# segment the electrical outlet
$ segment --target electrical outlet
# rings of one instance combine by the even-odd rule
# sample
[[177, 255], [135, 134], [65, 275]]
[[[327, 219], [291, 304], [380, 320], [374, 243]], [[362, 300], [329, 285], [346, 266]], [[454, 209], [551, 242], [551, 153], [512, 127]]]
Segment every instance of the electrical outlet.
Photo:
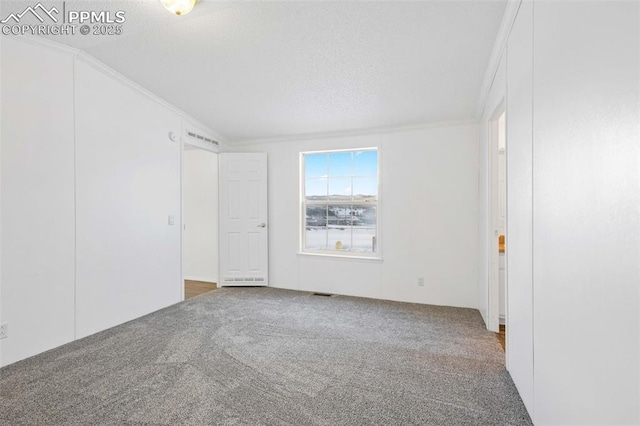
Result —
[[8, 324], [6, 323], [2, 323], [4, 324], [0, 324], [0, 339], [3, 339], [8, 337]]
[[424, 277], [418, 277], [418, 286], [424, 286]]

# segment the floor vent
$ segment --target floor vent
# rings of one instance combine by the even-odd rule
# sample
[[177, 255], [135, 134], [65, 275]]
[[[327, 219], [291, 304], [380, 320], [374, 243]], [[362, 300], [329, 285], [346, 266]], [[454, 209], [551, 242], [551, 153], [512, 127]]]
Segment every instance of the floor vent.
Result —
[[334, 294], [324, 293], [315, 292], [311, 294], [314, 296], [330, 297], [334, 296], [332, 295]]
[[247, 282], [251, 283], [256, 282], [261, 283], [265, 282], [265, 278], [263, 277], [225, 277], [221, 280], [226, 283], [237, 283], [241, 282], [243, 283]]

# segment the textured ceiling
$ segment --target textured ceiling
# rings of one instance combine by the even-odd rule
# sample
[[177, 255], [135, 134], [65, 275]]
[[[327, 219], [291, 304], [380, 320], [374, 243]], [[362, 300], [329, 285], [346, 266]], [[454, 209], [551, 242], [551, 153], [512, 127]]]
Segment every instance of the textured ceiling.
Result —
[[81, 49], [213, 128], [230, 141], [287, 136], [301, 134], [397, 126], [473, 117], [484, 75], [507, 1], [425, 1], [357, 2], [289, 1], [283, 2], [249, 1], [222, 2], [201, 0], [192, 13], [183, 17], [173, 16], [163, 9], [159, 1], [68, 1], [66, 8], [126, 10], [127, 18], [122, 36], [50, 36], [54, 40]]

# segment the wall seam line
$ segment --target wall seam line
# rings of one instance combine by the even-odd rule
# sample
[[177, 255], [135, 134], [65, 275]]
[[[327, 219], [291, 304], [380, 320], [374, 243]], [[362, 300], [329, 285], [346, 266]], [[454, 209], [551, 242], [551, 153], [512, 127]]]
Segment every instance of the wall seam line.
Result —
[[535, 205], [535, 198], [534, 170], [535, 160], [534, 153], [535, 103], [535, 49], [534, 50], [535, 42], [535, 0], [532, 0], [532, 6], [531, 59], [532, 63], [531, 78], [531, 120], [532, 124], [531, 131], [531, 189], [532, 201], [531, 226], [532, 262], [531, 260], [532, 269], [531, 273], [532, 279], [531, 298], [532, 318], [531, 326], [532, 332], [532, 421], [535, 421], [536, 406], [535, 389], [535, 296], [534, 273], [535, 259], [535, 245], [534, 238], [535, 234], [534, 229], [535, 223], [534, 219]]
[[72, 59], [72, 84], [73, 114], [73, 145], [74, 159], [73, 157], [74, 167], [73, 173], [74, 179], [74, 275], [74, 297], [73, 306], [74, 312], [73, 316], [74, 320], [73, 335], [73, 340], [77, 340], [77, 210], [77, 142], [76, 131], [77, 129], [76, 114], [76, 57], [75, 54]]

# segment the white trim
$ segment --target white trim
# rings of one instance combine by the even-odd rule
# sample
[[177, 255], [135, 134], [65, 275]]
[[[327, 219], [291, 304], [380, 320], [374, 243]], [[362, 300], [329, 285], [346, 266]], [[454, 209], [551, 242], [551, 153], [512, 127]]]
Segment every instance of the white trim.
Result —
[[74, 204], [73, 208], [74, 232], [74, 239], [73, 256], [74, 266], [73, 277], [74, 275], [73, 284], [74, 297], [73, 304], [74, 308], [73, 319], [73, 341], [77, 340], [77, 335], [78, 321], [77, 317], [78, 309], [77, 297], [78, 293], [77, 285], [78, 281], [78, 252], [77, 248], [78, 238], [78, 180], [77, 176], [78, 170], [77, 151], [77, 121], [76, 117], [77, 113], [76, 94], [76, 64], [75, 57], [72, 61], [72, 74], [73, 124], [73, 146], [74, 168], [73, 172], [74, 190]]
[[331, 252], [326, 253], [314, 252], [309, 251], [305, 252], [298, 251], [296, 254], [302, 257], [330, 258], [333, 260], [348, 260], [350, 261], [354, 260], [371, 261], [381, 263], [383, 262], [383, 258], [378, 256], [365, 256], [363, 255], [359, 256], [351, 252], [349, 255], [344, 255]]
[[[184, 162], [185, 161], [184, 154], [184, 138], [180, 137], [178, 141], [180, 148], [180, 186], [179, 190], [180, 194], [180, 231], [179, 229], [180, 237], [180, 275], [182, 279], [180, 280], [178, 292], [180, 301], [184, 301], [186, 298], [186, 291], [184, 283], [185, 278], [184, 275], [184, 232], [185, 228], [184, 205], [184, 175], [185, 171]], [[184, 134], [184, 121], [181, 124], [181, 134]]]
[[233, 141], [226, 142], [231, 147], [267, 143], [272, 143], [298, 141], [318, 139], [326, 139], [356, 136], [365, 136], [389, 133], [404, 132], [428, 129], [438, 127], [454, 126], [470, 124], [478, 124], [478, 120], [474, 118], [469, 119], [453, 120], [448, 120], [433, 122], [428, 122], [409, 125], [359, 129], [348, 130], [327, 132], [323, 132], [300, 134], [279, 137], [263, 138], [249, 140]]
[[[488, 284], [487, 317], [487, 328], [492, 331], [499, 332], [499, 321], [500, 311], [499, 300], [500, 296], [499, 269], [498, 235], [499, 233], [499, 164], [498, 160], [499, 156], [498, 147], [499, 117], [506, 112], [506, 100], [504, 97], [497, 105], [488, 120], [488, 141], [487, 145], [488, 153], [488, 224], [487, 228], [488, 232]], [[505, 288], [506, 286], [506, 276], [505, 278]]]
[[319, 154], [328, 153], [326, 154], [343, 152], [366, 151], [378, 151], [378, 147], [373, 146], [371, 147], [356, 148], [340, 149], [315, 150], [309, 151], [305, 151], [300, 153], [301, 155], [310, 154]]
[[[182, 135], [183, 145], [185, 146], [187, 145], [193, 148], [199, 149], [210, 152], [218, 154], [220, 150], [218, 149], [219, 145], [215, 145], [205, 142], [200, 141], [187, 136], [187, 132], [190, 131], [187, 127]], [[183, 149], [184, 151], [184, 146]]]
[[[382, 261], [382, 240], [380, 235], [382, 227], [381, 220], [381, 159], [380, 147], [374, 147], [327, 150], [302, 151], [298, 153], [299, 162], [298, 197], [299, 202], [298, 223], [298, 231], [299, 233], [297, 254], [304, 255], [350, 259], [369, 259]], [[369, 253], [365, 252], [349, 251], [341, 252], [337, 250], [305, 250], [306, 240], [306, 205], [349, 204], [347, 201], [342, 203], [337, 200], [328, 200], [307, 202], [305, 198], [305, 178], [304, 157], [308, 154], [315, 155], [313, 154], [350, 152], [375, 151], [377, 154], [377, 197], [375, 203], [365, 202], [356, 202], [352, 201], [350, 204], [360, 206], [375, 205], [376, 209], [376, 235], [375, 252]]]
[[84, 51], [80, 49], [75, 48], [50, 40], [41, 37], [29, 36], [15, 36], [13, 39], [37, 46], [42, 46], [57, 50], [72, 55], [75, 59], [79, 59], [114, 79], [124, 84], [128, 87], [142, 94], [174, 112], [182, 118], [194, 124], [213, 136], [219, 143], [228, 143], [226, 139], [218, 133], [183, 111], [174, 106], [162, 98], [144, 88]]
[[156, 95], [114, 70], [104, 63], [80, 50], [80, 52], [77, 57], [89, 65], [102, 72], [114, 79], [126, 85], [130, 88], [146, 96], [150, 99], [158, 103], [172, 111], [178, 115], [183, 119], [191, 122], [197, 126], [203, 128], [206, 132], [211, 134], [214, 138], [224, 140], [219, 134], [183, 111]]
[[75, 56], [77, 56], [82, 50], [75, 48], [41, 37], [29, 35], [11, 36], [6, 35], [3, 37], [10, 37], [15, 40], [24, 42], [32, 45], [44, 47], [48, 47], [55, 50]]
[[498, 69], [501, 58], [506, 46], [511, 29], [513, 25], [522, 0], [508, 0], [506, 7], [494, 45], [484, 77], [477, 104], [475, 117], [479, 120], [483, 116], [486, 102], [496, 74]]

